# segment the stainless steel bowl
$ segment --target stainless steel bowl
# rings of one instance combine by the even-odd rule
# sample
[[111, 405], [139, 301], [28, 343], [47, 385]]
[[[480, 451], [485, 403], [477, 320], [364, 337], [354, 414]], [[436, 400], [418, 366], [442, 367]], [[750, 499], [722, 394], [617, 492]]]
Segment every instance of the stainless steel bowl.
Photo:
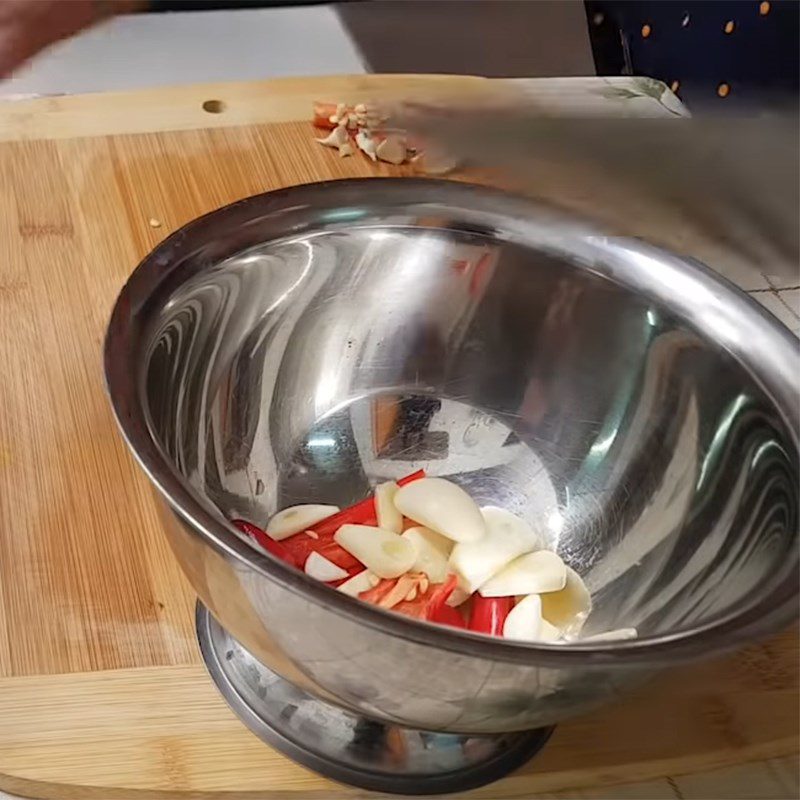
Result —
[[[369, 179], [300, 186], [247, 199], [194, 221], [164, 241], [134, 272], [115, 306], [105, 344], [105, 370], [111, 400], [126, 440], [164, 499], [166, 531], [183, 568], [221, 628], [201, 619], [206, 653], [220, 682], [239, 683], [229, 694], [253, 727], [280, 717], [284, 739], [325, 750], [338, 713], [345, 740], [361, 716], [391, 726], [480, 736], [546, 726], [610, 699], [658, 668], [729, 649], [788, 624], [797, 613], [800, 354], [792, 334], [742, 293], [703, 266], [635, 241], [612, 238], [518, 198], [476, 186], [437, 181]], [[507, 507], [545, 529], [552, 546], [584, 577], [595, 601], [587, 632], [635, 625], [639, 640], [556, 646], [507, 642], [417, 623], [344, 596], [253, 550], [225, 520], [240, 516], [261, 524], [280, 507], [307, 500], [345, 505], [365, 495], [373, 483], [421, 468], [465, 485], [478, 501]], [[364, 766], [349, 750], [348, 767]]]

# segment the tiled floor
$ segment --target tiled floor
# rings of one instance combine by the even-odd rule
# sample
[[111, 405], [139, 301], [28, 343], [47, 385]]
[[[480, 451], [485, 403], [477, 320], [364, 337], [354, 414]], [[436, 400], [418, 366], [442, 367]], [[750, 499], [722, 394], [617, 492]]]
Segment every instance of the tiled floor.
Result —
[[800, 289], [769, 289], [769, 290], [750, 292], [749, 294], [757, 300], [774, 316], [793, 332], [796, 336], [800, 336]]

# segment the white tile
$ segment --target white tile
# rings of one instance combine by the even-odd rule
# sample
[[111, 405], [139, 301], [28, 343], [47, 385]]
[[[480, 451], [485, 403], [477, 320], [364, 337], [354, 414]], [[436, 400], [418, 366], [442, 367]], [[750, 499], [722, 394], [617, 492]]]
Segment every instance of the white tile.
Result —
[[800, 320], [778, 296], [777, 294], [771, 291], [752, 292], [750, 296], [755, 299], [766, 309], [789, 329], [797, 334], [800, 330]]
[[790, 310], [800, 322], [800, 289], [794, 289], [792, 290], [779, 290], [777, 293], [779, 298]]
[[365, 69], [358, 51], [332, 8], [325, 5], [221, 11], [140, 14], [119, 17], [69, 40], [53, 46], [0, 85], [0, 95], [33, 93], [42, 94], [76, 93], [141, 88], [171, 84], [260, 79], [290, 76], [364, 73]]
[[767, 273], [766, 277], [771, 287], [777, 289], [783, 289], [787, 287], [795, 287], [800, 286], [800, 268], [793, 273], [789, 272], [780, 274], [773, 274]]

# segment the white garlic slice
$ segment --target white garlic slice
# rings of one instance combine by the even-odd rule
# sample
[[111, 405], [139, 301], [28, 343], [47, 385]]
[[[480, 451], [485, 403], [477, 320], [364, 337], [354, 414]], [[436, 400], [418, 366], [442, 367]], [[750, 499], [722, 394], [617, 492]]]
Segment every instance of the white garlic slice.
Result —
[[548, 643], [553, 643], [561, 641], [561, 633], [559, 629], [552, 625], [543, 618], [541, 622], [537, 641]]
[[403, 526], [403, 517], [401, 512], [397, 508], [394, 501], [395, 496], [399, 488], [396, 482], [392, 481], [377, 485], [375, 492], [375, 505], [378, 527], [383, 529], [392, 531], [399, 534], [402, 530]]
[[506, 618], [503, 629], [503, 638], [521, 641], [538, 641], [541, 635], [542, 621], [542, 615], [541, 600], [539, 596], [534, 594], [526, 597], [514, 606]]
[[[486, 535], [474, 541], [460, 542], [454, 547], [450, 557], [451, 568], [459, 576], [459, 584], [465, 591], [472, 593], [520, 555], [529, 552], [539, 546], [539, 538], [528, 523], [506, 510], [491, 506], [479, 509], [485, 524]], [[528, 594], [528, 592], [515, 592], [512, 594]]]
[[546, 593], [559, 591], [566, 586], [567, 567], [559, 556], [552, 551], [540, 550], [517, 557], [480, 587], [479, 592], [483, 597], [496, 597]]
[[338, 590], [352, 597], [357, 597], [361, 593], [367, 591], [377, 585], [380, 580], [378, 576], [368, 570], [364, 570], [338, 586]]
[[416, 522], [437, 532], [456, 542], [467, 542], [479, 540], [486, 535], [486, 525], [480, 510], [473, 500], [462, 488], [451, 482], [441, 478], [422, 478], [400, 488], [395, 496], [395, 504], [402, 513]]
[[446, 579], [449, 572], [448, 552], [441, 548], [440, 541], [448, 541], [438, 534], [424, 527], [413, 527], [402, 533], [402, 538], [410, 539], [417, 548], [417, 557], [411, 568], [411, 572], [421, 572], [428, 576], [432, 583], [443, 583]]
[[348, 142], [349, 137], [345, 125], [337, 125], [330, 133], [329, 135], [323, 138], [317, 138], [316, 141], [325, 146], [335, 148], [339, 148]]
[[349, 141], [340, 145], [338, 149], [340, 157], [346, 157], [354, 155], [355, 152], [351, 143]]
[[634, 639], [638, 637], [637, 628], [621, 628], [586, 636], [570, 640], [576, 642], [620, 641]]
[[411, 540], [403, 538], [394, 532], [375, 527], [352, 524], [345, 524], [338, 529], [334, 536], [335, 541], [348, 552], [364, 564], [366, 568], [382, 578], [395, 578], [408, 571], [415, 562], [417, 555], [416, 547]]
[[563, 636], [568, 638], [577, 636], [591, 610], [591, 597], [581, 577], [571, 567], [566, 567], [566, 582], [564, 588], [558, 591], [541, 595], [543, 618], [560, 630]]
[[270, 520], [266, 528], [266, 533], [274, 540], [278, 541], [310, 528], [317, 523], [331, 516], [340, 510], [338, 506], [315, 504], [303, 504], [289, 507], [275, 514]]
[[326, 583], [343, 579], [347, 577], [348, 573], [325, 557], [316, 552], [311, 552], [306, 560], [304, 567], [305, 573], [319, 581]]

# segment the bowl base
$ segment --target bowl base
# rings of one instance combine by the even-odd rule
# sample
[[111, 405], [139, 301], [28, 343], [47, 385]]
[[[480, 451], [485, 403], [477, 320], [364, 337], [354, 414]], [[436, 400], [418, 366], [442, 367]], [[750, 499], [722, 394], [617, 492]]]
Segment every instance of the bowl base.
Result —
[[331, 779], [369, 790], [401, 794], [424, 795], [465, 791], [494, 781], [522, 765], [541, 749], [551, 735], [553, 728], [488, 735], [462, 735], [419, 730], [377, 721], [324, 702], [297, 688], [265, 667], [225, 631], [202, 604], [198, 602], [196, 618], [197, 633], [203, 658], [213, 680], [237, 716], [261, 739], [298, 763]]

